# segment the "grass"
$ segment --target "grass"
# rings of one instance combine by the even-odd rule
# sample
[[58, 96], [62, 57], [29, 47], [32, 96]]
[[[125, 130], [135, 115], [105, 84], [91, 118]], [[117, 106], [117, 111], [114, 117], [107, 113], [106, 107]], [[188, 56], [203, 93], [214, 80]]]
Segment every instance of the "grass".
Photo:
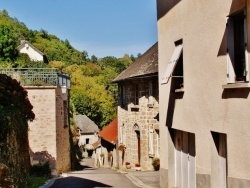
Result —
[[28, 184], [26, 185], [21, 186], [20, 188], [37, 188], [45, 184], [45, 182], [50, 178], [47, 176], [30, 176], [28, 179]]

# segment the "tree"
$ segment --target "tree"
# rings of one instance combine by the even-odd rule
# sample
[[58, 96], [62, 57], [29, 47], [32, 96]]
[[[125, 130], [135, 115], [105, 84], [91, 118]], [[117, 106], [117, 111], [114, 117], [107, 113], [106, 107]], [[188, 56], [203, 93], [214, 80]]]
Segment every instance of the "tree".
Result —
[[17, 48], [16, 50], [17, 44], [17, 39], [18, 39], [16, 34], [8, 27], [0, 24], [0, 60], [3, 61], [12, 61], [17, 58], [18, 53]]

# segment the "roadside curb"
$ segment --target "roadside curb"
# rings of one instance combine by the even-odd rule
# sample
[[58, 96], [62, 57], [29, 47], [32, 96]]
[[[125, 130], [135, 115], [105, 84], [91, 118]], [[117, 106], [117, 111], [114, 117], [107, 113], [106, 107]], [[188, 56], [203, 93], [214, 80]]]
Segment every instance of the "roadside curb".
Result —
[[134, 176], [128, 173], [127, 172], [126, 177], [129, 178], [136, 186], [146, 188], [154, 188], [152, 187], [147, 185], [141, 181], [141, 180]]
[[50, 188], [53, 184], [55, 181], [56, 180], [60, 178], [61, 177], [55, 177], [57, 178], [53, 178], [46, 181], [44, 185], [43, 185], [38, 188]]

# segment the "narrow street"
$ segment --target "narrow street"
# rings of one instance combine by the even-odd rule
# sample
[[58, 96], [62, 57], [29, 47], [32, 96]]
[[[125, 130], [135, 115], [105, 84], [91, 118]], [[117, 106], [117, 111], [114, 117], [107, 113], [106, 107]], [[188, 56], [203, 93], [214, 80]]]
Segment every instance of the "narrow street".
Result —
[[80, 171], [76, 171], [67, 173], [62, 175], [63, 177], [59, 178], [55, 181], [51, 187], [52, 188], [87, 188], [102, 187], [106, 187], [127, 188], [137, 188], [137, 186], [125, 175], [127, 174], [120, 173], [114, 170], [106, 168], [93, 168], [93, 159], [84, 159], [84, 162], [81, 164], [84, 166], [84, 170]]

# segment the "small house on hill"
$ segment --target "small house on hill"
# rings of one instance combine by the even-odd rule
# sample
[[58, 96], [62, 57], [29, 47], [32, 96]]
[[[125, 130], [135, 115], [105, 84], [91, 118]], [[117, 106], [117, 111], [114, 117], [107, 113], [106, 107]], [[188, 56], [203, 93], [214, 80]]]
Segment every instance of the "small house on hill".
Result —
[[92, 145], [94, 142], [98, 141], [98, 135], [99, 129], [97, 125], [90, 119], [85, 115], [76, 115], [74, 116], [76, 124], [76, 125], [79, 131], [79, 139], [78, 144], [80, 148], [81, 148], [85, 155], [90, 155], [86, 152], [89, 150], [91, 150], [93, 151], [94, 149]]
[[35, 47], [29, 42], [26, 40], [21, 40], [21, 42], [20, 44], [17, 48], [20, 53], [24, 53], [28, 55], [30, 59], [30, 60], [35, 61], [43, 61], [44, 63], [48, 63], [48, 60], [46, 56], [39, 50]]

